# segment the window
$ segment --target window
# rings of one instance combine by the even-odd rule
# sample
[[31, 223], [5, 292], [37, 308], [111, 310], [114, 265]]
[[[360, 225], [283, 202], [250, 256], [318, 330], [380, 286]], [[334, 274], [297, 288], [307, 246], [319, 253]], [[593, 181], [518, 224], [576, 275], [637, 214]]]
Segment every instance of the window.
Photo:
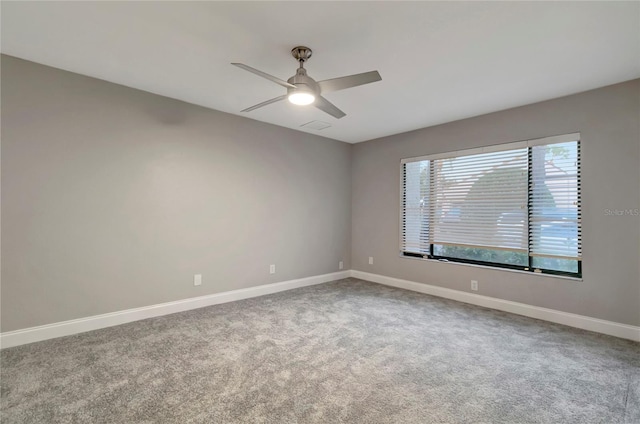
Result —
[[561, 136], [402, 160], [401, 238], [400, 249], [404, 256], [418, 257], [487, 265], [535, 272], [581, 276], [580, 150], [579, 133]]

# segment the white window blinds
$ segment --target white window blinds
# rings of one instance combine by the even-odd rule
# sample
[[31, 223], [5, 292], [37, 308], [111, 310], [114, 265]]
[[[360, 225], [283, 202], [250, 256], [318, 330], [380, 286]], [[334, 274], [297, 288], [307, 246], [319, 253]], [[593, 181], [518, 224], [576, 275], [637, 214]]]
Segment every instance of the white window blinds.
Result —
[[402, 160], [401, 238], [399, 247], [404, 254], [423, 256], [429, 255], [456, 260], [499, 264], [524, 269], [579, 274], [581, 256], [580, 167], [579, 133], [483, 148]]
[[530, 229], [530, 255], [534, 256], [580, 260], [581, 254], [580, 175], [579, 177], [580, 162], [579, 145], [577, 141], [534, 146], [531, 150], [530, 177], [530, 189], [529, 193], [530, 203], [529, 215]]
[[430, 199], [431, 242], [438, 244], [523, 251], [527, 251], [527, 148], [432, 160], [432, 187]]
[[403, 196], [402, 200], [403, 218], [401, 244], [401, 251], [423, 254], [429, 254], [429, 221], [428, 217], [429, 213], [429, 185], [430, 171], [429, 160], [405, 163], [403, 166]]

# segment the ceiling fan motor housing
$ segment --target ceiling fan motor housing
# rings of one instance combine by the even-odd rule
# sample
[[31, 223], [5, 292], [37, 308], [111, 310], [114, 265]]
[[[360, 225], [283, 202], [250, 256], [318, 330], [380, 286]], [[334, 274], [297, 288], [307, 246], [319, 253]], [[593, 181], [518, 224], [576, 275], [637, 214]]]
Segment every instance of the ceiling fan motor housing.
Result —
[[320, 95], [320, 89], [318, 85], [315, 80], [308, 76], [307, 76], [305, 68], [299, 68], [294, 76], [288, 79], [287, 82], [296, 86], [296, 88], [287, 88], [288, 95], [297, 92], [308, 92], [316, 95]]

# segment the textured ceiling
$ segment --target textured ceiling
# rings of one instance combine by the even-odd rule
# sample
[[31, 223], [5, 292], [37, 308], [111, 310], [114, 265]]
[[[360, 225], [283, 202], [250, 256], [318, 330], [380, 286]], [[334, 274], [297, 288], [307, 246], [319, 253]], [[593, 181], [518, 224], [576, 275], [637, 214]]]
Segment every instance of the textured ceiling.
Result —
[[[566, 95], [640, 77], [640, 2], [241, 2], [2, 2], [2, 52], [7, 54], [257, 120], [349, 142], [357, 142]], [[243, 115], [239, 110], [284, 93], [284, 88], [230, 65], [240, 61], [283, 79], [293, 76], [297, 64], [290, 55], [290, 49], [299, 44], [313, 48], [313, 56], [306, 66], [310, 75], [319, 80], [378, 69], [383, 81], [325, 95], [348, 115], [339, 121], [312, 107], [297, 107], [283, 101]], [[331, 127], [318, 131], [301, 125], [314, 120], [329, 122]]]

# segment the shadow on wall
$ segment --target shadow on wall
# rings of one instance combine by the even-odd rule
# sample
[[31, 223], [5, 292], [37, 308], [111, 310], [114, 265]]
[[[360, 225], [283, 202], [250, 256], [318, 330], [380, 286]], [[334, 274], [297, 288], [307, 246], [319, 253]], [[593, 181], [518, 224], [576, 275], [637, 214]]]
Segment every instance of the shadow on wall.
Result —
[[181, 125], [187, 123], [187, 114], [185, 106], [174, 101], [158, 101], [144, 106], [146, 106], [144, 111], [156, 121], [164, 125], [173, 126]]

